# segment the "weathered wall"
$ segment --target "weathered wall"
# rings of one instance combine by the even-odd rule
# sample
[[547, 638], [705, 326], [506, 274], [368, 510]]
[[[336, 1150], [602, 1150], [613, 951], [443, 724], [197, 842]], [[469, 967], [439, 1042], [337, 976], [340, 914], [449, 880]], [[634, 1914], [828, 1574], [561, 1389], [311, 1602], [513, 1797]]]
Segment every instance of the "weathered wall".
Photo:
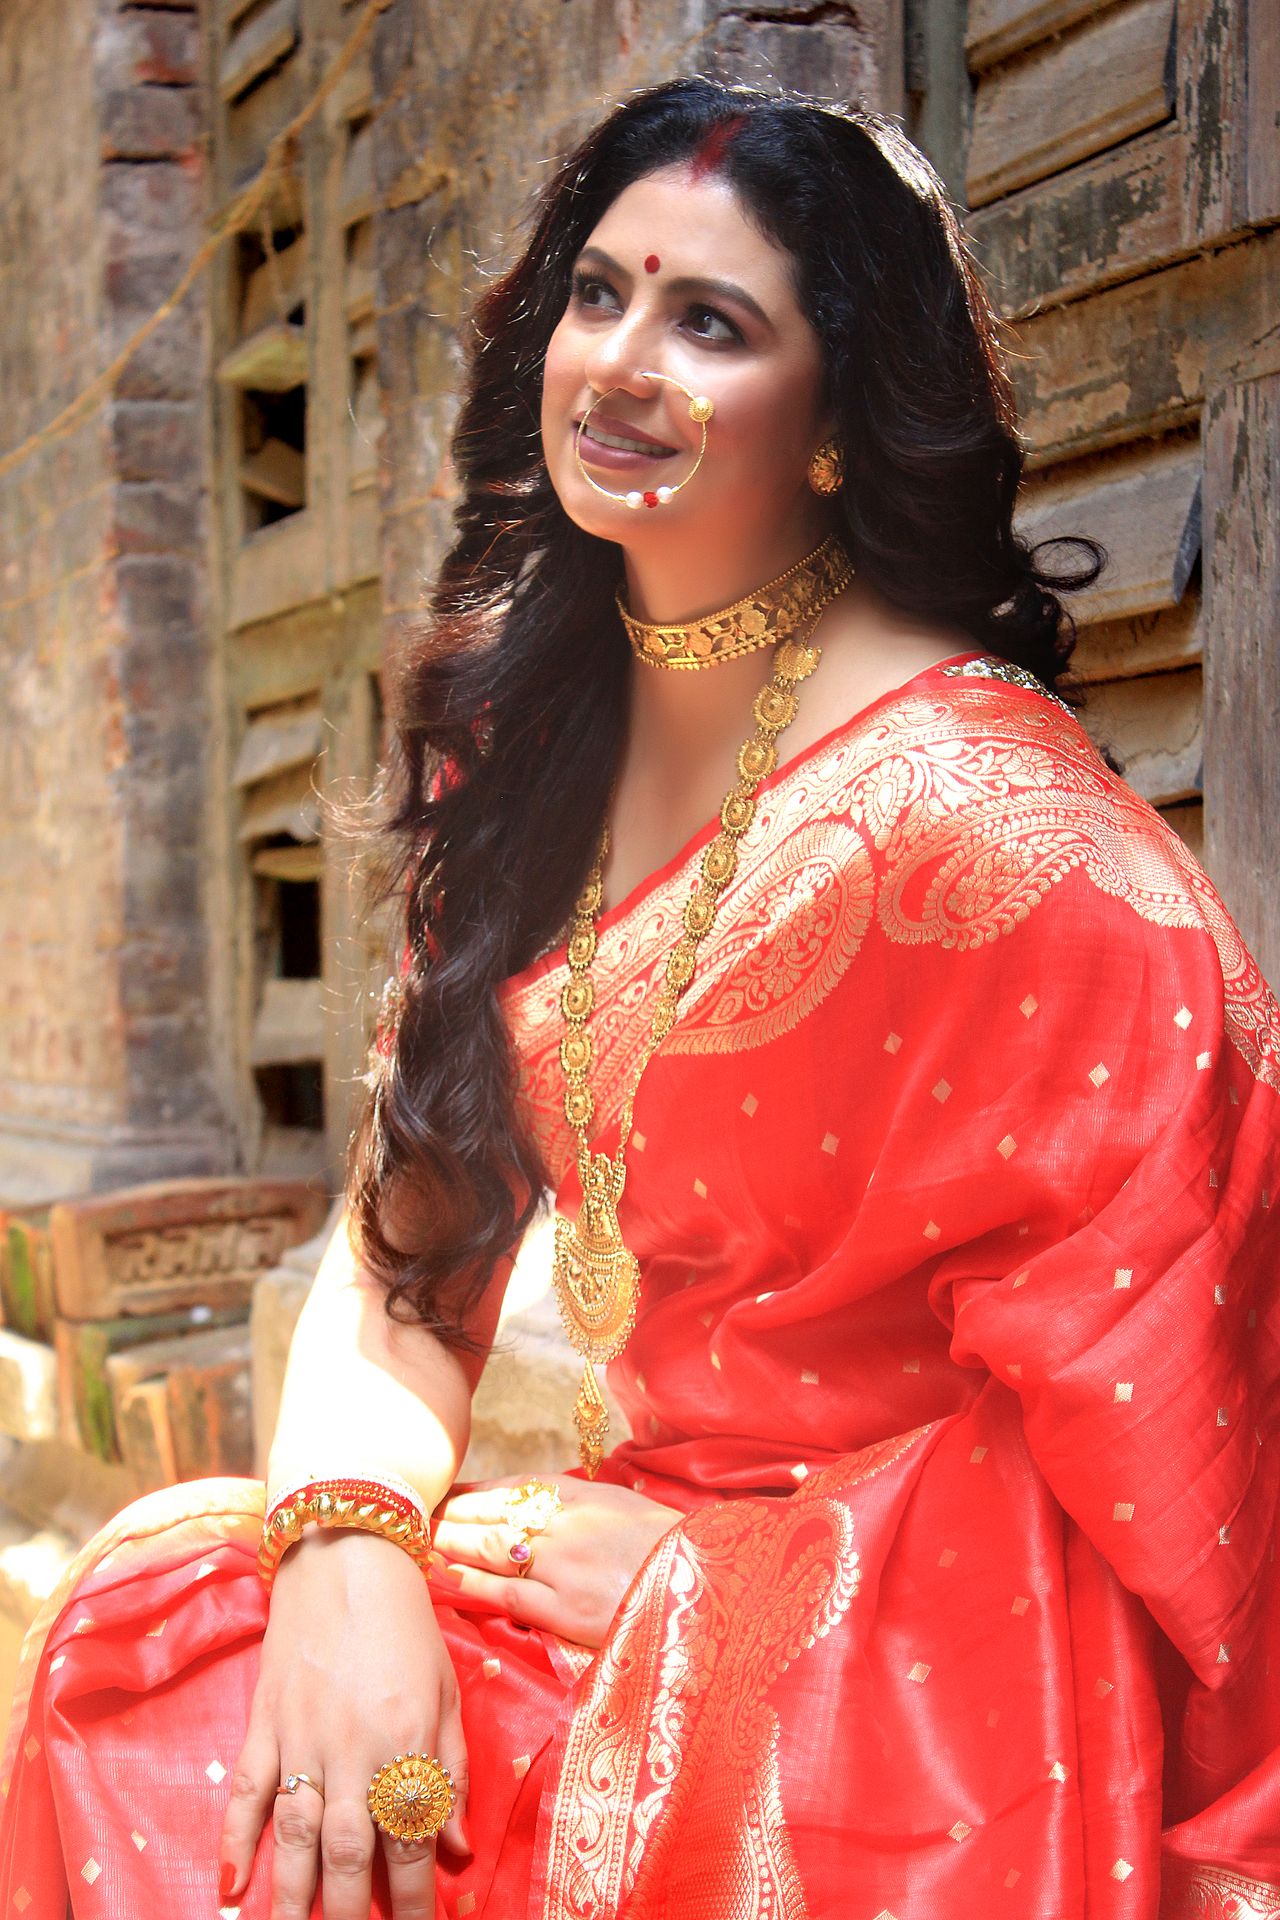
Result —
[[[201, 886], [208, 650], [202, 610], [204, 331], [199, 296], [152, 337], [106, 404], [0, 481], [0, 1105], [0, 1201], [26, 1202], [99, 1185], [222, 1164], [227, 1147], [209, 1089]], [[6, 448], [44, 424], [90, 379], [171, 286], [200, 237], [203, 197], [195, 3], [155, 9], [96, 0], [13, 0], [0, 14], [0, 372]]]

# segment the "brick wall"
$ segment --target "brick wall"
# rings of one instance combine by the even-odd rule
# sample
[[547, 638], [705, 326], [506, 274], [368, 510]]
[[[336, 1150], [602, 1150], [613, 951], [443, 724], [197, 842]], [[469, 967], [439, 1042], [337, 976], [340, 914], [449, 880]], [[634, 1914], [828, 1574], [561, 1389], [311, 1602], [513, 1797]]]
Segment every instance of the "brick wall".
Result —
[[[228, 1157], [209, 1065], [202, 851], [206, 837], [210, 667], [204, 610], [205, 344], [200, 293], [149, 340], [106, 404], [0, 481], [0, 949], [0, 1201], [23, 1203], [132, 1179], [222, 1167]], [[0, 387], [6, 396], [5, 447], [42, 425], [95, 374], [172, 285], [201, 236], [205, 202], [195, 4], [133, 7], [106, 0], [13, 0], [0, 14]]]

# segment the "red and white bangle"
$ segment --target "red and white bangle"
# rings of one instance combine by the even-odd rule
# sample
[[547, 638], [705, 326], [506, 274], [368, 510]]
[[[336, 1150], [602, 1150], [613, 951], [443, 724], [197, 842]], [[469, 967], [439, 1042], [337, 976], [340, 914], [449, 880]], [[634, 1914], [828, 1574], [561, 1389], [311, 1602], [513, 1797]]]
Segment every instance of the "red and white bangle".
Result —
[[326, 1528], [348, 1528], [377, 1534], [402, 1547], [426, 1573], [431, 1556], [427, 1507], [417, 1491], [396, 1477], [349, 1476], [311, 1479], [285, 1488], [272, 1497], [266, 1510], [257, 1561], [258, 1572], [269, 1588], [285, 1551], [299, 1540], [308, 1524]]
[[371, 1495], [396, 1495], [416, 1510], [425, 1525], [430, 1511], [421, 1495], [409, 1482], [391, 1473], [380, 1473], [376, 1475], [314, 1475], [289, 1483], [269, 1493], [267, 1505], [268, 1515], [277, 1507], [292, 1501], [298, 1494], [311, 1488], [343, 1486], [370, 1490]]

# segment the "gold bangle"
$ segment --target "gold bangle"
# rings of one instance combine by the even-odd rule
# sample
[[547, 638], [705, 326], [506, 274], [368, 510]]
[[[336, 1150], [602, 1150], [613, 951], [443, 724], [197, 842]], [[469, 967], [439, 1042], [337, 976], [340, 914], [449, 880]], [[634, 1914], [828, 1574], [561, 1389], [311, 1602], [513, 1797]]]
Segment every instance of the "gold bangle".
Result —
[[292, 1498], [267, 1512], [256, 1562], [259, 1574], [270, 1589], [280, 1562], [287, 1550], [299, 1540], [307, 1526], [352, 1529], [376, 1534], [402, 1547], [426, 1574], [433, 1556], [429, 1534], [419, 1512], [393, 1494], [390, 1498], [371, 1497], [362, 1487], [347, 1493], [340, 1482], [318, 1482], [300, 1489]]

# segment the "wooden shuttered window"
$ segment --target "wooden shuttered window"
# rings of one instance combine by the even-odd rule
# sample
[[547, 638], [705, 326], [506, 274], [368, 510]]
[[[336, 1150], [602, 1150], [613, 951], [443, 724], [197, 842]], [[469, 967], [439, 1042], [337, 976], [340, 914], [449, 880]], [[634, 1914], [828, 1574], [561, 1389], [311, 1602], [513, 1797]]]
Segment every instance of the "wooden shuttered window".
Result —
[[[1079, 8], [1011, 7], [981, 9], [989, 16], [999, 11], [1007, 18], [1009, 53], [992, 55], [1002, 42], [992, 34], [969, 35], [970, 60], [984, 62], [978, 71], [967, 179], [969, 205], [975, 208], [1068, 167], [1169, 119], [1173, 110], [1172, 48], [1175, 0], [1132, 0], [1100, 12], [1091, 10], [1064, 30], [1045, 38], [1045, 15], [1079, 13]], [[1021, 45], [1015, 37], [1018, 25], [1024, 31]]]
[[[1087, 684], [1086, 725], [1123, 760], [1131, 780], [1199, 851], [1270, 978], [1280, 974], [1280, 890], [1273, 885], [1280, 779], [1273, 717], [1280, 708], [1280, 665], [1273, 624], [1280, 597], [1273, 520], [1257, 515], [1258, 488], [1280, 471], [1280, 140], [1280, 41], [1268, 8], [1197, 0], [1000, 0], [959, 0], [964, 29], [947, 42], [938, 25], [956, 6], [925, 4], [914, 15], [928, 55], [918, 60], [917, 116], [948, 148], [934, 156], [969, 206], [966, 225], [993, 294], [1017, 335], [1013, 363], [1030, 469], [1019, 519], [1028, 534], [1094, 533], [1113, 560], [1096, 589], [1073, 603], [1080, 634], [1073, 665]], [[959, 106], [938, 106], [939, 90], [950, 87]]]
[[[325, 803], [349, 801], [368, 789], [379, 749], [381, 624], [376, 478], [381, 415], [375, 333], [373, 94], [369, 41], [301, 133], [257, 220], [218, 257], [212, 305], [220, 618], [231, 730], [224, 852], [234, 962], [228, 992], [243, 1163], [247, 1170], [288, 1176], [323, 1172], [338, 1185], [368, 1035], [368, 987], [381, 983], [385, 959], [363, 922], [360, 867]], [[212, 0], [207, 14], [215, 203], [225, 206], [251, 180], [351, 31], [353, 15], [331, 0]]]
[[1079, 628], [1072, 668], [1087, 684], [1086, 725], [1118, 757], [1131, 784], [1156, 806], [1169, 810], [1174, 824], [1199, 849], [1203, 748], [1199, 567], [1201, 540], [1201, 453], [1197, 437], [1178, 433], [1032, 473], [1018, 518], [1019, 530], [1034, 542], [1069, 533], [1095, 537], [1109, 557], [1097, 585], [1067, 601]]

